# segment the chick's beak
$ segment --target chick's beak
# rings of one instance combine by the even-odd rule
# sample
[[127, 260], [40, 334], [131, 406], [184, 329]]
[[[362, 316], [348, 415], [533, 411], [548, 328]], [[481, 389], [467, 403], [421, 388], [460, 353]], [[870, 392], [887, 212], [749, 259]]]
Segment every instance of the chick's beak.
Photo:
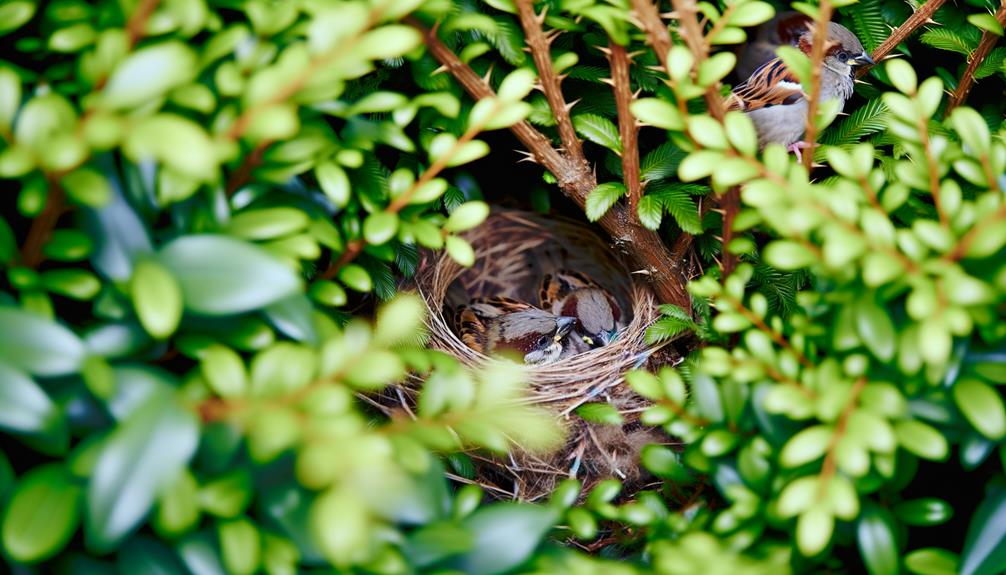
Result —
[[874, 65], [875, 63], [874, 61], [865, 51], [858, 56], [849, 61], [853, 66]]
[[554, 339], [557, 343], [570, 332], [575, 325], [577, 321], [575, 317], [568, 317], [565, 316], [557, 318], [556, 322], [556, 330]]

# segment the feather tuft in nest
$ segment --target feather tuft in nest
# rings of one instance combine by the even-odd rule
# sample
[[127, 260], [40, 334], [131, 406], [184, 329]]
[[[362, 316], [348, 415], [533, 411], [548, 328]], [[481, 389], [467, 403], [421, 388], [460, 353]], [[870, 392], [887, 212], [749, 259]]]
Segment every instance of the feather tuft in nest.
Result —
[[[476, 367], [495, 360], [465, 345], [453, 326], [453, 311], [477, 298], [500, 296], [537, 304], [542, 277], [562, 269], [574, 270], [591, 278], [614, 297], [619, 308], [630, 312], [614, 341], [604, 346], [545, 365], [526, 366], [533, 402], [552, 411], [567, 428], [567, 445], [546, 457], [517, 450], [506, 459], [472, 454], [478, 464], [478, 482], [496, 496], [535, 501], [551, 492], [558, 482], [571, 476], [584, 482], [584, 492], [602, 479], [619, 478], [630, 487], [642, 485], [646, 477], [639, 463], [639, 451], [648, 443], [667, 443], [669, 438], [656, 430], [639, 424], [639, 415], [649, 404], [626, 385], [624, 375], [628, 370], [654, 363], [655, 347], [645, 344], [645, 330], [658, 316], [653, 293], [613, 254], [613, 249], [586, 225], [571, 220], [540, 216], [525, 211], [495, 209], [485, 223], [464, 235], [476, 252], [476, 265], [464, 269], [444, 253], [426, 253], [415, 278], [415, 289], [423, 296], [429, 308], [430, 347], [452, 354], [467, 366]], [[591, 423], [577, 416], [577, 409], [586, 404], [603, 402], [613, 406], [622, 415], [622, 425]], [[661, 353], [661, 363], [676, 361], [677, 355]]]

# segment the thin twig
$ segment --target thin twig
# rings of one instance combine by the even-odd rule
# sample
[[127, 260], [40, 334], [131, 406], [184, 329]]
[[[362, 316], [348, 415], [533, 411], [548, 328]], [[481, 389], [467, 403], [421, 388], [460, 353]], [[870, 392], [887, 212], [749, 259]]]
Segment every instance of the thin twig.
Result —
[[586, 163], [581, 143], [573, 126], [569, 112], [572, 105], [565, 102], [561, 89], [559, 76], [555, 73], [552, 63], [550, 47], [551, 39], [547, 38], [541, 26], [545, 16], [545, 11], [540, 16], [535, 14], [531, 0], [516, 0], [516, 6], [520, 22], [525, 34], [527, 44], [539, 74], [539, 80], [546, 98], [556, 120], [558, 132], [566, 155], [574, 161]]
[[42, 212], [32, 221], [21, 254], [21, 262], [25, 267], [35, 268], [45, 259], [41, 248], [51, 235], [60, 216], [66, 211], [65, 200], [65, 194], [56, 176], [50, 176], [46, 204]]
[[145, 34], [145, 29], [150, 17], [156, 9], [161, 0], [141, 0], [127, 22], [126, 27], [129, 48], [131, 49], [142, 39]]
[[225, 192], [228, 197], [236, 193], [239, 189], [250, 181], [254, 169], [262, 163], [265, 151], [272, 142], [271, 140], [263, 140], [257, 144], [250, 153], [246, 155], [240, 165], [228, 179], [225, 185]]
[[822, 465], [817, 495], [818, 499], [823, 499], [830, 488], [830, 481], [837, 470], [837, 447], [839, 443], [845, 436], [849, 419], [856, 409], [859, 398], [868, 381], [865, 377], [857, 380], [854, 384], [847, 404], [837, 422], [827, 449], [826, 455]]
[[934, 157], [929, 135], [929, 131], [926, 119], [920, 117], [917, 124], [923, 149], [926, 159], [930, 195], [932, 196], [936, 212], [941, 225], [948, 226], [948, 217], [943, 209], [940, 191], [940, 180], [938, 169], [937, 159]]
[[810, 56], [811, 64], [811, 82], [810, 89], [807, 95], [808, 105], [805, 132], [805, 140], [809, 146], [808, 152], [803, 157], [803, 164], [808, 171], [812, 170], [814, 156], [813, 151], [817, 136], [817, 113], [820, 101], [821, 76], [825, 54], [828, 44], [828, 28], [832, 14], [832, 7], [829, 0], [821, 0], [818, 7], [818, 13], [813, 34], [812, 47]]
[[[956, 90], [952, 94], [945, 112], [945, 116], [949, 115], [953, 110], [965, 101], [973, 86], [977, 69], [988, 56], [1000, 38], [1000, 36], [985, 29], [978, 46], [970, 58]], [[995, 18], [1001, 26], [1006, 26], [1006, 0], [1004, 0], [995, 14]]]
[[[879, 63], [902, 42], [905, 40], [919, 28], [930, 22], [934, 13], [944, 4], [945, 0], [928, 0], [916, 11], [883, 42], [875, 49], [871, 56], [874, 61]], [[862, 67], [857, 70], [857, 76], [861, 77], [868, 72], [869, 67]]]
[[999, 207], [1000, 208], [977, 223], [965, 234], [957, 244], [953, 251], [948, 254], [944, 258], [950, 261], [956, 261], [962, 259], [967, 253], [976, 239], [990, 227], [1006, 225], [1006, 204]]
[[634, 15], [641, 29], [645, 32], [648, 42], [652, 47], [663, 67], [669, 74], [668, 57], [672, 44], [671, 38], [667, 27], [662, 20], [657, 6], [649, 0], [632, 0]]
[[623, 180], [626, 187], [630, 212], [638, 218], [638, 206], [641, 194], [640, 167], [636, 121], [630, 110], [632, 99], [629, 70], [630, 60], [626, 48], [612, 41], [609, 45], [608, 52], [612, 75], [611, 82], [615, 97], [620, 137], [622, 145], [621, 159], [623, 170]]

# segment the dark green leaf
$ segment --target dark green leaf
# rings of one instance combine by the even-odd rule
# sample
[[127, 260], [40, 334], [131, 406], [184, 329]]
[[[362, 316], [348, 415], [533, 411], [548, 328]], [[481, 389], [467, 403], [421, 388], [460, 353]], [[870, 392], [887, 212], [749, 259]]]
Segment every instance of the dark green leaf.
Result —
[[872, 504], [866, 504], [857, 523], [857, 541], [860, 553], [870, 575], [895, 575], [899, 573], [900, 553], [896, 539], [894, 529], [895, 523], [887, 510]]
[[510, 503], [499, 503], [481, 509], [465, 519], [463, 526], [474, 538], [471, 550], [456, 560], [457, 568], [470, 575], [490, 575], [509, 571], [524, 562], [539, 544], [558, 519], [558, 511], [552, 508]]
[[991, 489], [972, 516], [961, 556], [960, 575], [992, 575], [1000, 573], [1006, 568], [1006, 488], [998, 486]]

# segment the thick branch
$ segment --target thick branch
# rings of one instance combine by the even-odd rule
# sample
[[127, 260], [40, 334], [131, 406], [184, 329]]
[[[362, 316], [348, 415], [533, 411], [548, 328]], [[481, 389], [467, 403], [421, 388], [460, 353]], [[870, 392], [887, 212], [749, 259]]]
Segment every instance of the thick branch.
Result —
[[645, 32], [648, 42], [654, 50], [665, 71], [668, 71], [668, 58], [672, 43], [669, 31], [660, 16], [658, 7], [649, 0], [632, 0], [633, 11], [641, 29]]
[[805, 133], [805, 140], [809, 146], [809, 152], [803, 156], [803, 164], [809, 172], [812, 168], [814, 155], [813, 150], [817, 135], [817, 125], [816, 118], [820, 100], [821, 76], [825, 52], [828, 42], [828, 26], [831, 20], [832, 12], [832, 7], [829, 0], [821, 0], [818, 8], [819, 12], [816, 20], [810, 57], [812, 70], [810, 91], [808, 95], [808, 106]]
[[[611, 208], [599, 222], [601, 226], [612, 238], [616, 245], [628, 255], [637, 269], [648, 277], [658, 298], [662, 301], [678, 305], [685, 309], [691, 309], [690, 298], [684, 288], [684, 281], [680, 268], [682, 260], [674, 259], [656, 233], [637, 225], [625, 207], [617, 204]], [[587, 196], [597, 185], [594, 173], [586, 162], [571, 161], [553, 148], [547, 137], [525, 121], [511, 126], [510, 130], [531, 153], [533, 157], [556, 177], [562, 191], [583, 210]], [[494, 92], [478, 75], [437, 38], [436, 33], [414, 18], [407, 18], [405, 22], [415, 27], [423, 34], [428, 50], [459, 82], [469, 95], [476, 99], [495, 96]]]
[[541, 28], [544, 12], [540, 19], [534, 12], [531, 0], [516, 0], [516, 5], [520, 21], [525, 34], [527, 44], [535, 63], [544, 94], [556, 120], [560, 139], [567, 156], [575, 161], [586, 163], [581, 143], [572, 124], [568, 107], [562, 94], [559, 77], [553, 69], [550, 48], [550, 42]]
[[[965, 101], [973, 86], [977, 69], [990, 53], [1000, 37], [993, 33], [985, 30], [977, 48], [971, 57], [956, 89], [950, 99], [945, 114], [949, 115], [953, 110]], [[1004, 0], [994, 16], [1001, 26], [1006, 26], [1006, 0]]]
[[622, 145], [621, 157], [624, 183], [626, 187], [629, 206], [631, 214], [638, 214], [638, 205], [641, 194], [640, 171], [640, 162], [637, 137], [637, 127], [635, 119], [630, 110], [632, 99], [629, 70], [630, 61], [625, 47], [621, 46], [614, 42], [609, 43], [609, 57], [612, 75], [611, 79], [617, 108], [619, 132]]
[[[878, 63], [894, 50], [899, 44], [905, 40], [918, 29], [930, 21], [934, 13], [944, 4], [945, 0], [928, 0], [900, 26], [892, 32], [890, 36], [875, 49], [871, 56], [874, 61]], [[863, 67], [858, 69], [857, 75], [861, 77], [867, 73], [869, 68]]]

